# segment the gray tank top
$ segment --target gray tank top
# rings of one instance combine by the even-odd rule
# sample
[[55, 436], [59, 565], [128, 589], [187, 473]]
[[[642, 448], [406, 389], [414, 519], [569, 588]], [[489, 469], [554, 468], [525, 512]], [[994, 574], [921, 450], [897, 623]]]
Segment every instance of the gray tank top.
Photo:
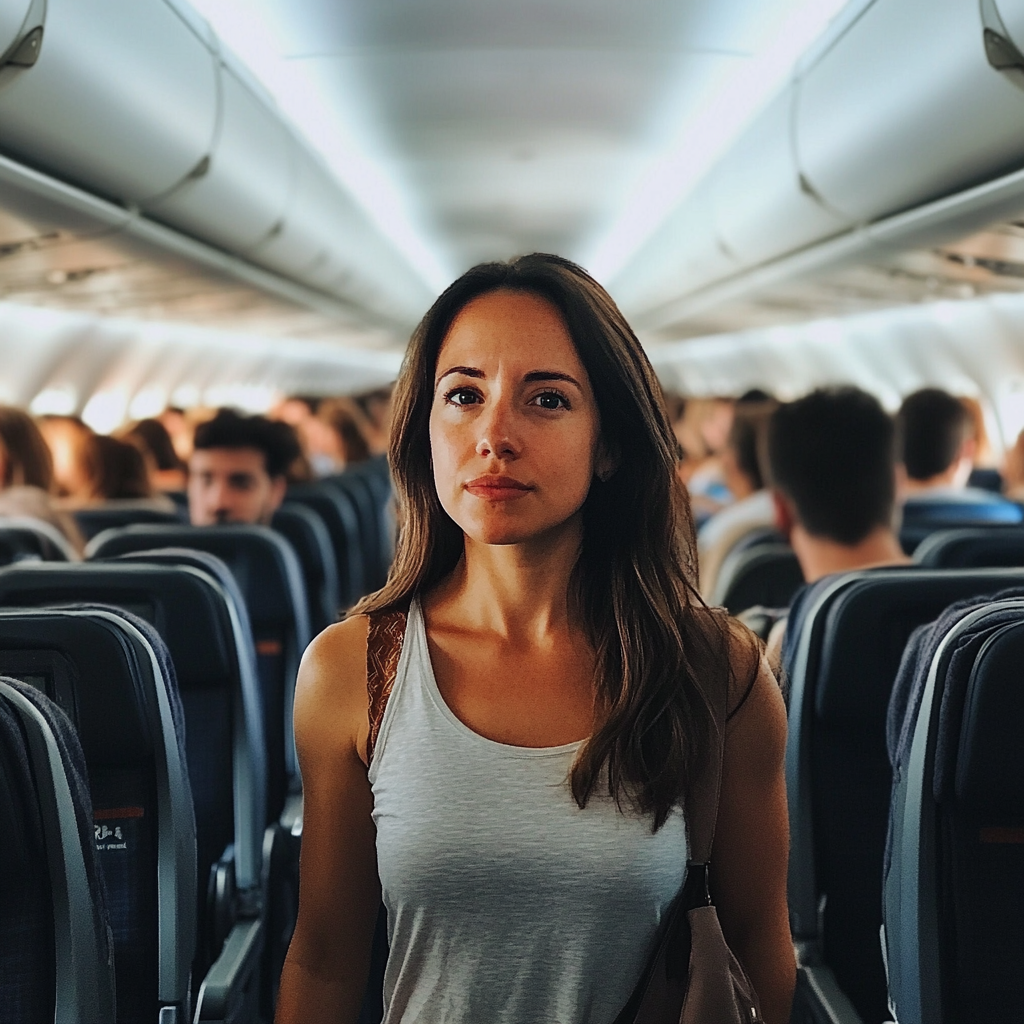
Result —
[[654, 946], [659, 921], [685, 880], [687, 845], [684, 817], [678, 809], [654, 835], [650, 819], [618, 810], [611, 799], [597, 794], [583, 811], [574, 803], [566, 780], [579, 744], [532, 749], [498, 743], [471, 731], [444, 703], [433, 676], [420, 604], [412, 602], [396, 676], [370, 766], [378, 865], [387, 913], [390, 950], [384, 986], [386, 1024], [611, 1024], [629, 997]]

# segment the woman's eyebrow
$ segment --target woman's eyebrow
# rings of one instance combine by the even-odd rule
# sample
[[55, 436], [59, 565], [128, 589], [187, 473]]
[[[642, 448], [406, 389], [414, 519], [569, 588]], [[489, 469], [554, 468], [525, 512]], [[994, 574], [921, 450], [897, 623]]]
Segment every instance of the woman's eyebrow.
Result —
[[483, 371], [477, 368], [465, 366], [453, 366], [445, 371], [436, 378], [435, 387], [446, 377], [453, 374], [459, 374], [473, 378], [480, 379], [485, 379], [486, 375]]
[[528, 383], [532, 382], [551, 381], [562, 381], [570, 383], [582, 391], [583, 387], [578, 380], [569, 374], [561, 371], [551, 370], [536, 370], [525, 374], [524, 381]]

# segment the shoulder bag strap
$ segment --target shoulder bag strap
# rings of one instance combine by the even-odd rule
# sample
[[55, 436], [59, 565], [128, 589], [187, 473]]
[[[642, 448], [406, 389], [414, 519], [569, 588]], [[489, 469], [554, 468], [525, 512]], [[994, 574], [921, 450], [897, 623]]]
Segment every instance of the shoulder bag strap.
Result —
[[687, 822], [690, 847], [689, 854], [689, 866], [707, 865], [710, 860], [717, 820], [721, 783], [728, 696], [729, 689], [727, 684], [722, 694], [711, 694], [712, 726], [711, 744], [704, 762], [687, 791]]
[[366, 667], [367, 681], [369, 731], [367, 743], [367, 764], [371, 761], [388, 701], [396, 679], [398, 664], [406, 628], [407, 614], [405, 610], [387, 610], [368, 613], [369, 624]]

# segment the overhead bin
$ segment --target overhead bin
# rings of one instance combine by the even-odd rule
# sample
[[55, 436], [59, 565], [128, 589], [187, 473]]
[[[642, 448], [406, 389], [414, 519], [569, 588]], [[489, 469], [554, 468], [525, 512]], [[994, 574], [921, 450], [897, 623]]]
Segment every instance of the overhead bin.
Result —
[[210, 49], [172, 8], [159, 0], [48, 0], [42, 48], [36, 65], [22, 69], [5, 68], [0, 74], [0, 151], [102, 195], [130, 204], [168, 191], [185, 178], [210, 151], [217, 119], [217, 64]]
[[332, 238], [329, 226], [325, 221], [325, 212], [338, 202], [338, 188], [322, 165], [310, 153], [293, 143], [291, 147], [295, 164], [292, 190], [279, 229], [267, 237], [249, 254], [253, 261], [270, 270], [291, 276], [304, 274], [315, 264], [325, 258], [328, 251], [339, 240]]
[[[978, 2], [964, 0], [877, 0], [799, 77], [794, 134], [798, 164], [806, 180], [827, 205], [859, 222], [874, 220], [956, 192], [1024, 165], [1024, 92], [992, 67], [986, 56]], [[1006, 0], [1001, 6], [1018, 11], [1020, 0]]]
[[0, 57], [5, 56], [18, 40], [21, 35], [31, 4], [31, 0], [5, 0], [0, 5]]
[[712, 175], [716, 234], [743, 265], [757, 264], [838, 233], [851, 226], [851, 219], [827, 207], [813, 192], [809, 183], [800, 176], [793, 145], [793, 116], [796, 99], [796, 88], [790, 84], [765, 110], [729, 151]]
[[628, 310], [644, 310], [653, 308], [739, 270], [741, 266], [722, 244], [717, 234], [714, 203], [714, 175], [704, 180], [641, 251], [641, 257], [630, 261], [610, 284], [615, 301]]
[[221, 61], [219, 69], [220, 116], [218, 129], [210, 150], [185, 181], [167, 195], [141, 204], [144, 213], [229, 251], [243, 252], [256, 246], [272, 233], [281, 231], [295, 172], [296, 142], [273, 107], [256, 94], [234, 69]]

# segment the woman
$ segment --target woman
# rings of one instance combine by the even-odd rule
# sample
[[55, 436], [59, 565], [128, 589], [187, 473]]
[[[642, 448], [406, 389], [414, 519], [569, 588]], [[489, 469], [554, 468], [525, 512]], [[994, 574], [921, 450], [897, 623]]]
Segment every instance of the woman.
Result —
[[26, 411], [10, 406], [0, 406], [0, 518], [27, 518], [40, 520], [56, 529], [70, 545], [70, 552], [77, 556], [84, 549], [84, 539], [70, 515], [55, 508], [52, 494], [55, 482], [54, 463], [49, 447], [36, 421]]
[[[413, 336], [397, 389], [390, 459], [405, 520], [388, 585], [315, 640], [302, 662], [295, 700], [295, 726], [304, 784], [301, 909], [282, 979], [277, 1022], [356, 1021], [367, 975], [372, 933], [381, 892], [387, 907], [390, 950], [385, 986], [386, 1023], [610, 1024], [628, 1000], [654, 943], [660, 917], [682, 885], [687, 857], [683, 803], [687, 779], [711, 746], [710, 702], [728, 688], [731, 708], [711, 877], [725, 934], [752, 978], [769, 1024], [786, 1022], [795, 977], [785, 898], [787, 831], [783, 762], [785, 719], [780, 693], [749, 634], [701, 606], [693, 588], [692, 523], [675, 471], [677, 450], [655, 376], [638, 342], [607, 294], [578, 267], [555, 256], [535, 255], [471, 269], [438, 299]], [[368, 617], [409, 607], [393, 690], [372, 747], [367, 694]]]

